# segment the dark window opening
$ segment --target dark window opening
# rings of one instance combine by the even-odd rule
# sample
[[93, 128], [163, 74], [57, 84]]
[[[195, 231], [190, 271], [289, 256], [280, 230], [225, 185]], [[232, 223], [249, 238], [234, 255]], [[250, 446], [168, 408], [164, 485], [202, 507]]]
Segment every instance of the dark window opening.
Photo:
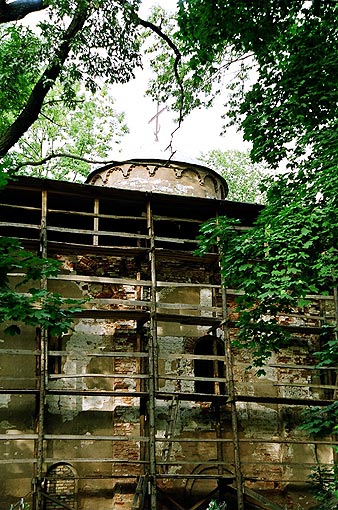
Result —
[[[76, 510], [77, 506], [77, 476], [73, 467], [66, 463], [58, 463], [52, 466], [51, 466], [46, 475], [45, 488], [46, 493], [44, 510], [55, 510], [60, 507], [55, 501], [59, 501], [71, 508]], [[51, 499], [48, 498], [49, 495]]]
[[[61, 354], [63, 347], [63, 336], [49, 336], [48, 341], [49, 350], [48, 361], [48, 374], [58, 374], [62, 373], [62, 368], [64, 360]], [[59, 350], [60, 354], [57, 354]]]
[[[224, 348], [222, 342], [214, 336], [208, 335], [199, 339], [196, 345], [194, 352], [194, 355], [205, 356], [205, 359], [194, 359], [194, 369], [195, 377], [200, 377], [208, 380], [199, 380], [195, 381], [195, 392], [205, 394], [216, 394], [225, 395], [226, 393], [225, 382], [216, 380], [225, 378], [224, 361], [211, 359], [210, 356], [224, 356]], [[209, 379], [217, 379], [214, 381]]]

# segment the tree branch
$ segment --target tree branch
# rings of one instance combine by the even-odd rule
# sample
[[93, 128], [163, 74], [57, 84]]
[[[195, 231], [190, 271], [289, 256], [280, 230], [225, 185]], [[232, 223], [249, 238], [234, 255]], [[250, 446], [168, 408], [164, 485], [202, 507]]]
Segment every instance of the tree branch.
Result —
[[76, 12], [73, 19], [64, 34], [63, 39], [56, 52], [50, 64], [46, 69], [34, 87], [28, 100], [25, 107], [14, 122], [0, 138], [0, 157], [6, 154], [37, 119], [42, 107], [44, 99], [55, 83], [71, 50], [71, 43], [74, 38], [81, 30], [88, 16], [88, 11], [85, 7]]
[[48, 116], [42, 112], [41, 110], [40, 115], [53, 124], [61, 128], [63, 127], [62, 125], [58, 123]]
[[23, 18], [29, 14], [33, 12], [43, 10], [48, 7], [48, 2], [43, 3], [43, 0], [15, 0], [7, 4], [5, 0], [0, 0], [0, 23], [5, 23], [18, 20]]
[[172, 144], [174, 135], [180, 127], [183, 120], [184, 98], [184, 87], [183, 82], [179, 74], [179, 65], [181, 61], [182, 57], [181, 53], [177, 46], [173, 42], [158, 26], [146, 20], [139, 18], [138, 17], [138, 21], [140, 25], [151, 30], [155, 33], [166, 42], [168, 46], [172, 49], [175, 54], [174, 69], [174, 75], [180, 91], [179, 110], [179, 115], [178, 124], [174, 131], [171, 133], [171, 137], [169, 145], [166, 149], [170, 149], [172, 152]]
[[103, 165], [119, 163], [115, 160], [96, 160], [90, 159], [73, 154], [69, 153], [53, 153], [40, 160], [36, 161], [26, 161], [19, 164], [13, 170], [14, 173], [18, 172], [22, 168], [29, 166], [40, 166], [55, 158], [67, 158], [91, 164], [98, 164]]

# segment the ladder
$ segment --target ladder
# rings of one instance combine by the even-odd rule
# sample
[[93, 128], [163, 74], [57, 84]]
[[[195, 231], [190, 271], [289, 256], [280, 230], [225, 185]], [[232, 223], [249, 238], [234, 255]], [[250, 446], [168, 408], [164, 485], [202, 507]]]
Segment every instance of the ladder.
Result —
[[141, 475], [138, 479], [136, 489], [133, 500], [131, 509], [134, 510], [142, 510], [144, 505], [145, 498], [147, 489], [148, 481], [147, 475]]
[[25, 508], [25, 506], [24, 497], [20, 498], [15, 504], [11, 504], [10, 506], [10, 510], [14, 510], [15, 508], [19, 507], [20, 510], [24, 510]]
[[[167, 428], [164, 435], [165, 441], [165, 445], [162, 450], [161, 457], [161, 462], [168, 462], [171, 456], [172, 446], [172, 441], [170, 441], [171, 437], [174, 435], [177, 419], [180, 404], [178, 396], [174, 394], [170, 406], [170, 416], [167, 424]], [[168, 465], [163, 465], [163, 471], [166, 472], [168, 471]]]

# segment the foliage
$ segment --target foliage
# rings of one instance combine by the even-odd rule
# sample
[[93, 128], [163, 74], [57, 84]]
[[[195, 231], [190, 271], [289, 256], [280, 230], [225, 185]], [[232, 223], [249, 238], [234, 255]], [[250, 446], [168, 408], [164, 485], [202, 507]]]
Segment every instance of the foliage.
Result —
[[[58, 274], [60, 263], [52, 259], [42, 259], [23, 249], [18, 240], [10, 238], [0, 238], [0, 323], [9, 323], [4, 332], [11, 335], [15, 335], [20, 333], [19, 323], [43, 328], [49, 331], [51, 335], [59, 335], [69, 330], [72, 323], [72, 314], [80, 310], [80, 300], [62, 298], [58, 293], [51, 292], [40, 286], [40, 280]], [[19, 277], [19, 282], [13, 290], [9, 285], [8, 272], [13, 272], [24, 276]], [[23, 291], [19, 292], [20, 287]]]
[[41, 52], [40, 40], [28, 27], [6, 25], [1, 27], [0, 32], [1, 39], [0, 50], [1, 74], [0, 109], [2, 114], [0, 118], [0, 133], [8, 127], [14, 120], [24, 106], [29, 96], [31, 89], [31, 85], [39, 71], [39, 61], [42, 57]]
[[225, 502], [218, 502], [215, 500], [211, 500], [207, 508], [207, 510], [226, 510], [227, 506]]
[[[308, 294], [327, 292], [334, 287], [338, 264], [338, 252], [336, 244], [338, 229], [337, 177], [329, 172], [315, 170], [311, 176], [303, 170], [298, 173], [293, 172], [272, 178], [267, 192], [267, 203], [252, 229], [244, 233], [235, 229], [237, 223], [226, 218], [213, 219], [201, 228], [200, 253], [209, 250], [211, 244], [219, 244], [221, 251], [221, 262], [223, 278], [227, 286], [238, 289], [244, 294], [238, 298], [238, 308], [241, 312], [239, 320], [240, 331], [237, 342], [238, 346], [252, 349], [255, 365], [260, 366], [269, 355], [288, 342], [288, 337], [278, 320], [278, 314], [286, 314], [296, 307], [306, 307]], [[337, 342], [332, 348], [337, 351]]]
[[[90, 161], [101, 160], [107, 156], [123, 135], [128, 132], [123, 113], [117, 113], [113, 108], [113, 102], [106, 87], [89, 98], [77, 87], [72, 108], [67, 107], [63, 101], [63, 90], [61, 86], [56, 86], [47, 97], [38, 119], [19, 141], [17, 153], [11, 152], [11, 167], [18, 168], [18, 174], [28, 175], [75, 181], [82, 180], [87, 176], [91, 169]], [[15, 156], [15, 165], [12, 163]], [[58, 153], [60, 157], [54, 158]]]
[[311, 475], [309, 476], [312, 490], [320, 504], [320, 506], [314, 508], [320, 510], [336, 510], [338, 502], [338, 465], [335, 465], [332, 470], [318, 467], [314, 469]]
[[[150, 54], [150, 64], [155, 77], [149, 81], [149, 88], [147, 93], [160, 103], [165, 103], [178, 113], [179, 122], [195, 108], [210, 107], [214, 98], [221, 91], [223, 84], [222, 75], [227, 72], [237, 57], [233, 52], [230, 46], [226, 46], [218, 55], [214, 54], [214, 60], [205, 62], [197, 58], [192, 48], [186, 48], [184, 40], [182, 40], [180, 28], [177, 23], [181, 20], [177, 16], [168, 14], [165, 10], [159, 7], [155, 7], [150, 18], [152, 23], [160, 27], [163, 32], [168, 35], [177, 49], [176, 55], [169, 51], [164, 38], [151, 39], [145, 47], [145, 53]], [[143, 38], [148, 41], [149, 31], [143, 33]], [[177, 51], [180, 55], [177, 61]]]
[[[338, 49], [336, 19], [338, 11], [337, 2], [305, 2], [301, 0], [268, 0], [263, 3], [258, 0], [250, 2], [243, 0], [181, 0], [179, 15], [179, 35], [185, 52], [190, 54], [194, 65], [191, 69], [191, 73], [208, 65], [210, 70], [228, 47], [240, 58], [249, 57], [244, 64], [249, 70], [254, 64], [256, 73], [251, 75], [251, 83], [245, 86], [240, 72], [232, 83], [232, 98], [227, 103], [226, 113], [236, 123], [240, 122], [246, 139], [253, 143], [252, 155], [255, 161], [264, 159], [273, 166], [286, 157], [291, 160], [306, 156], [308, 149], [321, 135], [318, 126], [327, 129], [337, 116], [337, 89], [335, 63]], [[214, 75], [217, 80], [218, 75], [215, 69]]]
[[211, 150], [210, 152], [201, 156], [201, 161], [209, 167], [221, 174], [227, 181], [229, 188], [229, 193], [226, 199], [244, 202], [261, 203], [265, 200], [260, 188], [263, 180], [268, 175], [268, 169], [265, 165], [252, 163], [248, 152], [244, 152], [237, 150], [229, 150], [223, 152], [219, 150]]
[[323, 408], [315, 407], [305, 410], [303, 414], [304, 416], [304, 423], [301, 424], [299, 428], [303, 430], [316, 437], [324, 437], [333, 433], [338, 430], [338, 401], [334, 401], [333, 403]]
[[[211, 246], [217, 245], [221, 254], [221, 270], [225, 285], [241, 291], [237, 304], [239, 333], [233, 345], [252, 351], [252, 366], [258, 368], [257, 375], [264, 373], [264, 363], [270, 355], [288, 345], [291, 339], [279, 321], [279, 315], [287, 315], [291, 312], [305, 313], [311, 300], [307, 295], [333, 293], [337, 283], [338, 257], [337, 241], [338, 231], [338, 183], [334, 150], [325, 163], [315, 149], [297, 170], [274, 177], [266, 187], [267, 203], [252, 228], [246, 232], [236, 229], [240, 221], [223, 217], [211, 220], [201, 228], [199, 253], [210, 251]], [[318, 436], [337, 434], [338, 412], [337, 401], [321, 408], [315, 406], [305, 414], [301, 428], [309, 434]], [[320, 352], [315, 353], [320, 367], [337, 366], [338, 352], [337, 324], [327, 323], [322, 326], [322, 337], [324, 344]], [[319, 479], [312, 480], [317, 498], [320, 502], [319, 510], [331, 510], [337, 506], [337, 472], [333, 472], [330, 482], [319, 483]]]
[[[338, 230], [338, 151], [336, 141], [338, 122], [338, 91], [335, 67], [338, 50], [336, 18], [338, 11], [338, 2], [305, 2], [301, 0], [262, 1], [230, 0], [181, 0], [178, 19], [181, 51], [190, 55], [190, 74], [207, 66], [215, 80], [219, 80], [219, 69], [211, 70], [227, 47], [242, 61], [234, 78], [223, 75], [229, 87], [224, 92], [226, 104], [224, 116], [244, 130], [244, 138], [252, 143], [252, 161], [264, 161], [275, 169], [283, 160], [287, 160], [286, 171], [266, 182], [266, 206], [251, 229], [246, 233], [236, 230], [237, 223], [226, 218], [212, 220], [202, 228], [200, 252], [208, 250], [210, 245], [217, 244], [221, 252], [222, 273], [226, 284], [243, 292], [238, 300], [239, 330], [236, 346], [252, 350], [253, 366], [262, 367], [267, 357], [291, 341], [279, 322], [278, 314], [287, 314], [294, 309], [306, 311], [308, 294], [331, 293], [337, 284], [338, 262], [337, 240]], [[304, 429], [313, 434], [336, 433], [337, 409], [335, 403], [327, 407], [313, 410], [305, 416]], [[322, 327], [326, 342], [317, 355], [319, 366], [336, 366], [338, 355], [338, 335], [335, 325], [327, 324]], [[321, 510], [335, 507], [330, 491], [324, 492]], [[204, 91], [202, 84], [195, 92], [196, 97]], [[250, 81], [243, 81], [250, 71]]]
[[[0, 91], [0, 103], [2, 107], [2, 118], [0, 126], [0, 155], [4, 156], [36, 120], [45, 98], [58, 78], [64, 88], [64, 97], [66, 105], [71, 103], [74, 98], [76, 84], [80, 83], [93, 94], [103, 83], [124, 83], [132, 78], [135, 67], [140, 66], [139, 20], [138, 13], [140, 0], [131, 0], [124, 2], [117, 0], [109, 0], [93, 2], [82, 0], [56, 2], [51, 0], [45, 12], [45, 17], [34, 29], [34, 33], [18, 24], [2, 24], [0, 29], [1, 45], [0, 53], [2, 64], [1, 70], [2, 82], [7, 85]], [[4, 4], [8, 10], [16, 2]], [[0, 12], [4, 8], [1, 3]]]

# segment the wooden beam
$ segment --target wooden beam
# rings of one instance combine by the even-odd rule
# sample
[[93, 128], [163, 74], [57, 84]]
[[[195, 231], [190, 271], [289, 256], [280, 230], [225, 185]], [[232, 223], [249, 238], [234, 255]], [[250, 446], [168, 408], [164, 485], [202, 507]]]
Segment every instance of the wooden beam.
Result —
[[[132, 286], [136, 285], [143, 286], [151, 286], [151, 280], [143, 280], [120, 278], [104, 277], [92, 276], [88, 275], [66, 274], [61, 274], [54, 277], [49, 277], [49, 280], [73, 281], [76, 282], [101, 283], [101, 284], [105, 283], [109, 284], [124, 285]], [[14, 276], [25, 276], [20, 273], [15, 274], [14, 272]]]
[[134, 238], [139, 239], [149, 239], [148, 235], [139, 234], [124, 232], [118, 232], [106, 231], [90, 229], [81, 229], [61, 227], [47, 226], [47, 231], [78, 234], [81, 235], [96, 235], [108, 237]]
[[53, 356], [67, 356], [68, 358], [72, 358], [77, 359], [80, 355], [84, 356], [104, 358], [108, 357], [119, 358], [147, 358], [148, 354], [144, 352], [132, 352], [134, 351], [127, 352], [115, 351], [117, 352], [110, 351], [108, 352], [104, 351], [100, 352], [84, 351], [56, 351], [48, 351], [48, 355]]
[[306, 406], [321, 406], [323, 407], [333, 403], [334, 400], [315, 399], [305, 398], [298, 397], [300, 398], [283, 397], [263, 396], [240, 395], [236, 395], [234, 399], [238, 402], [249, 402], [263, 404], [297, 405]]
[[[177, 376], [170, 376], [165, 374], [162, 376], [158, 376], [159, 380], [188, 381], [198, 381], [219, 382], [223, 382], [224, 384], [228, 380], [224, 377], [210, 377], [184, 376], [175, 375]], [[203, 359], [211, 359], [206, 356], [205, 355]]]
[[0, 349], [0, 355], [14, 355], [33, 356], [37, 356], [41, 354], [41, 351], [39, 350], [16, 349], [15, 349]]
[[[80, 216], [84, 216], [98, 218], [108, 219], [127, 220], [141, 220], [146, 221], [145, 216], [139, 215], [141, 216], [130, 215], [132, 216], [124, 215], [120, 215], [104, 214], [96, 212], [73, 211], [69, 211], [61, 209], [54, 209], [48, 208], [48, 213], [51, 214], [55, 213], [60, 214]], [[17, 206], [12, 206], [15, 207]]]
[[132, 442], [130, 441], [139, 442], [149, 442], [149, 437], [133, 436], [116, 436], [112, 435], [110, 436], [106, 435], [82, 434], [45, 434], [45, 440], [65, 440], [78, 441], [76, 440], [83, 441], [113, 441]]
[[103, 379], [101, 378], [108, 379], [122, 379], [126, 378], [133, 379], [147, 379], [150, 377], [147, 375], [139, 374], [124, 372], [120, 372], [122, 373], [106, 374], [91, 373], [61, 374], [50, 374], [48, 379], [75, 379], [90, 378]]
[[191, 473], [181, 474], [183, 473], [177, 474], [167, 473], [165, 474], [159, 474], [156, 476], [160, 479], [169, 479], [192, 480], [216, 480], [220, 479], [229, 482], [227, 483], [232, 483], [234, 480], [234, 475], [220, 475], [216, 473], [214, 474], [189, 474]]
[[[36, 211], [41, 211], [41, 207], [37, 207], [29, 206], [24, 205], [16, 204], [0, 203], [0, 207], [7, 208], [11, 208], [16, 210], [19, 209], [19, 210], [21, 209], [31, 211], [29, 210]], [[6, 222], [5, 224], [7, 224]]]
[[[119, 398], [144, 398], [149, 396], [147, 392], [133, 392], [128, 390], [124, 391], [98, 390], [94, 390], [88, 389], [80, 390], [64, 389], [48, 388], [46, 392], [47, 395], [73, 396], [99, 396], [97, 397], [105, 396]], [[14, 390], [14, 393], [21, 393], [21, 391]]]
[[171, 400], [174, 394], [181, 400], [195, 402], [212, 402], [223, 405], [228, 402], [228, 396], [226, 395], [205, 394], [201, 393], [186, 393], [174, 391], [170, 392], [164, 392], [160, 390], [156, 392], [156, 398], [164, 400]]

